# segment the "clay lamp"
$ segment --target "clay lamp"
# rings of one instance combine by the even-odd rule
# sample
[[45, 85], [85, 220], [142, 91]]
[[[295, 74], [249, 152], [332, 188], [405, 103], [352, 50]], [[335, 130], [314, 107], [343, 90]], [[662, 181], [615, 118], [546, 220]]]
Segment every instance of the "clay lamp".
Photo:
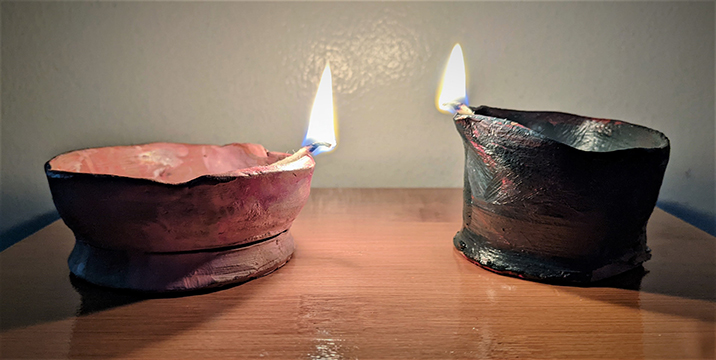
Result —
[[462, 52], [457, 44], [449, 60], [438, 102], [440, 110], [455, 113], [454, 121], [465, 148], [463, 227], [454, 238], [454, 245], [466, 258], [484, 268], [501, 274], [548, 282], [573, 283], [588, 283], [616, 275], [637, 267], [651, 257], [646, 242], [646, 225], [655, 205], [669, 156], [670, 147], [668, 138], [658, 131], [621, 121], [593, 118], [557, 112], [523, 111], [467, 106], [465, 69]]
[[55, 205], [65, 224], [75, 233], [76, 243], [68, 259], [71, 274], [95, 284], [116, 288], [158, 292], [194, 290], [242, 282], [270, 273], [284, 265], [292, 256], [295, 243], [288, 229], [307, 201], [315, 163], [311, 155], [332, 150], [336, 144], [334, 125], [330, 69], [326, 65], [313, 107], [304, 147], [293, 155], [268, 151], [259, 144], [200, 145], [165, 143], [97, 148], [74, 151], [56, 156], [44, 165]]

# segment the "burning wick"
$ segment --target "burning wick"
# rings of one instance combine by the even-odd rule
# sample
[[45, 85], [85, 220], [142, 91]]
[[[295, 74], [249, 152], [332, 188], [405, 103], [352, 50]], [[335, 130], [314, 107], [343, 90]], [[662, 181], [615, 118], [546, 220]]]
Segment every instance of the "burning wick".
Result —
[[279, 161], [274, 163], [273, 165], [278, 166], [284, 165], [290, 163], [299, 159], [304, 156], [314, 153], [318, 148], [323, 147], [332, 148], [334, 145], [324, 142], [315, 142], [303, 147], [293, 154]]
[[447, 107], [452, 108], [455, 112], [456, 113], [462, 115], [474, 115], [474, 113], [472, 109], [467, 105], [463, 103], [457, 102], [450, 102], [446, 103], [442, 103], [443, 107]]

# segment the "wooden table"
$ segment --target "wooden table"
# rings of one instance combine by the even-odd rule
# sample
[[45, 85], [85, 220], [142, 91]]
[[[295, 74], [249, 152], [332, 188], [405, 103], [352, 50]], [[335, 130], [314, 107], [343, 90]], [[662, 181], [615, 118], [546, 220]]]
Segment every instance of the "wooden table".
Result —
[[139, 294], [103, 289], [69, 277], [66, 260], [74, 241], [71, 233], [60, 220], [1, 253], [1, 358], [42, 358], [257, 359], [500, 358], [715, 358], [716, 239], [657, 208], [648, 226], [648, 242], [654, 257], [645, 266], [647, 274], [635, 271], [594, 287], [556, 286], [496, 275], [469, 263], [453, 249], [451, 239], [461, 225], [461, 189], [313, 189], [310, 200], [291, 230], [299, 247], [290, 263], [271, 275], [235, 287], [198, 295], [147, 299]]

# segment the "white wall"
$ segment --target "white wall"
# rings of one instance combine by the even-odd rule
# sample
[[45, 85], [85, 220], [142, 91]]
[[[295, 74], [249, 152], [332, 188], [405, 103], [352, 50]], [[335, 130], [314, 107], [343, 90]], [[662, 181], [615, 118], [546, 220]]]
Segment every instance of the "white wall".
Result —
[[2, 232], [54, 210], [43, 171], [43, 163], [55, 154], [78, 148], [160, 141], [203, 143], [258, 142], [273, 150], [296, 150], [302, 140], [319, 77], [326, 60], [332, 61], [336, 107], [340, 125], [340, 144], [335, 152], [318, 157], [314, 187], [458, 187], [462, 185], [462, 145], [449, 117], [434, 110], [434, 94], [452, 44], [462, 42], [471, 77], [469, 89], [472, 103], [521, 109], [557, 110], [629, 121], [662, 130], [672, 140], [672, 154], [660, 199], [714, 216], [714, 4], [710, 2], [660, 3], [570, 2], [350, 3], [104, 2], [20, 3], [2, 2]]

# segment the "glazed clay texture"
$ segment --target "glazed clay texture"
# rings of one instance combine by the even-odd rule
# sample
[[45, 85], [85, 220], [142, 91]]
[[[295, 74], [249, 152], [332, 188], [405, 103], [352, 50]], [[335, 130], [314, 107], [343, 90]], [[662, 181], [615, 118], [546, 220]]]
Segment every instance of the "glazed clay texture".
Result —
[[639, 266], [651, 257], [646, 242], [646, 224], [655, 205], [669, 156], [669, 140], [658, 131], [620, 121], [584, 117], [565, 113], [505, 110], [482, 106], [472, 109], [475, 115], [456, 115], [455, 124], [464, 142], [465, 160], [463, 229], [454, 237], [454, 244], [468, 259], [489, 270], [528, 279], [555, 282], [582, 283], [600, 280]]

